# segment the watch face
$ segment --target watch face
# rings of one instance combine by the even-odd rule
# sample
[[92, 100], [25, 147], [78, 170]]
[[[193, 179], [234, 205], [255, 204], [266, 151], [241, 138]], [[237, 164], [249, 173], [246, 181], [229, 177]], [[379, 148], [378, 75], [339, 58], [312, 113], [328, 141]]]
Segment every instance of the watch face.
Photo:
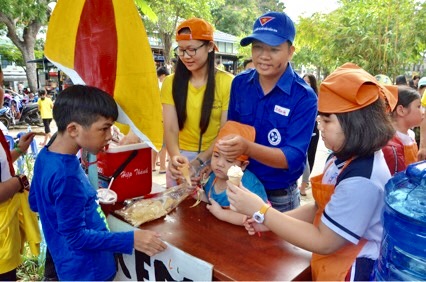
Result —
[[256, 212], [255, 214], [254, 212], [253, 219], [258, 223], [263, 223], [264, 219], [264, 216], [258, 212]]

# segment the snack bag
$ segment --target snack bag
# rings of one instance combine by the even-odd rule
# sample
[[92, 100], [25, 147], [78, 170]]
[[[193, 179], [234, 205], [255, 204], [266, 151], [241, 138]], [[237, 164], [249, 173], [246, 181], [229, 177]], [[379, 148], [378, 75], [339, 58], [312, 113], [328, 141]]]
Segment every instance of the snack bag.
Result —
[[129, 223], [136, 227], [144, 223], [157, 219], [166, 215], [172, 211], [176, 207], [189, 195], [195, 191], [185, 183], [168, 189], [162, 192], [151, 194], [149, 194], [132, 201], [125, 207], [115, 212], [116, 213], [124, 218]]

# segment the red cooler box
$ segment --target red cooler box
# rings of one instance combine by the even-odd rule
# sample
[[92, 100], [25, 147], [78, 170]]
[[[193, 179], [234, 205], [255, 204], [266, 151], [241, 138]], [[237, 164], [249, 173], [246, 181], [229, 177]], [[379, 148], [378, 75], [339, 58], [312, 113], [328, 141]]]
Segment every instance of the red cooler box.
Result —
[[[120, 146], [113, 146], [111, 145], [107, 151], [98, 153], [97, 158], [99, 181], [99, 187], [107, 188], [113, 175], [119, 173], [112, 183], [111, 189], [117, 193], [118, 197], [118, 202], [122, 202], [127, 199], [151, 193], [152, 181], [151, 154], [151, 149], [146, 143], [139, 143]], [[122, 171], [118, 172], [121, 165]]]

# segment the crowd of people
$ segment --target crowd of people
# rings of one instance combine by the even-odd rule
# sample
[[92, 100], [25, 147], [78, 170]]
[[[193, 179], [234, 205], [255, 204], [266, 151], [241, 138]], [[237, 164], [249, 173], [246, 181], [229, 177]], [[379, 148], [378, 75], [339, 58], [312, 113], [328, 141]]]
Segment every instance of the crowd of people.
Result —
[[[322, 81], [318, 87], [314, 74], [298, 75], [290, 63], [295, 50], [294, 43], [296, 32], [293, 21], [283, 12], [268, 12], [255, 20], [252, 33], [240, 41], [241, 46], [251, 45], [251, 59], [244, 62], [244, 71], [235, 76], [216, 67], [215, 54], [218, 49], [214, 42], [212, 25], [201, 18], [191, 18], [180, 23], [176, 30], [176, 66], [173, 74], [162, 68], [157, 71], [161, 93], [164, 129], [164, 146], [158, 154], [160, 173], [166, 173], [167, 187], [174, 187], [184, 179], [183, 168], [188, 166], [193, 171], [192, 182], [196, 186], [203, 181], [203, 200], [212, 214], [220, 220], [245, 227], [250, 235], [271, 230], [284, 240], [313, 253], [311, 267], [314, 280], [369, 280], [375, 262], [378, 258], [383, 230], [380, 219], [384, 201], [384, 186], [394, 173], [404, 170], [408, 164], [426, 158], [426, 127], [423, 108], [426, 104], [421, 92], [426, 88], [426, 79], [415, 76], [407, 83], [405, 76], [397, 78], [397, 85], [385, 85], [354, 63], [343, 64]], [[22, 136], [18, 146], [10, 152], [0, 131], [1, 180], [0, 185], [0, 211], [8, 211], [17, 198], [24, 198], [31, 210], [39, 215], [48, 249], [47, 269], [53, 269], [58, 280], [113, 280], [116, 273], [114, 253], [129, 253], [136, 249], [151, 256], [167, 249], [159, 233], [148, 230], [125, 232], [110, 232], [97, 200], [96, 191], [91, 185], [76, 155], [81, 148], [95, 154], [111, 141], [111, 129], [118, 115], [117, 105], [111, 96], [96, 87], [76, 85], [64, 89], [53, 104], [41, 96], [40, 107], [47, 112], [42, 115], [46, 133], [50, 134], [49, 123], [54, 119], [59, 131], [51, 138], [47, 135], [36, 161], [30, 190], [24, 175], [15, 175], [12, 162], [25, 152], [34, 136], [31, 132]], [[0, 259], [0, 280], [16, 280], [16, 268], [20, 264], [19, 253], [19, 236], [18, 214], [8, 213], [8, 226], [1, 226], [1, 234], [11, 234], [0, 238], [1, 251], [9, 255]], [[321, 175], [310, 178], [320, 134], [330, 153]], [[245, 171], [241, 182], [238, 186], [228, 180], [227, 171], [233, 165]], [[300, 206], [300, 197], [305, 195], [310, 185], [315, 202]], [[411, 129], [420, 126], [420, 149]], [[157, 153], [153, 153], [152, 170], [156, 169]], [[54, 109], [51, 116], [46, 109]], [[0, 87], [0, 100], [4, 94]], [[297, 181], [302, 177], [300, 188]]]

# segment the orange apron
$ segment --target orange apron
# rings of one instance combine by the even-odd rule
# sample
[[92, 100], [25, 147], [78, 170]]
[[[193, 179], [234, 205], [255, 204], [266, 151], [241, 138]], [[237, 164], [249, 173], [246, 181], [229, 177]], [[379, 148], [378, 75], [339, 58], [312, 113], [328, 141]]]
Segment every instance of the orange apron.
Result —
[[418, 148], [416, 143], [414, 143], [410, 145], [404, 145], [404, 155], [405, 165], [407, 166], [410, 164], [418, 161], [417, 156], [418, 152]]
[[[357, 245], [350, 243], [346, 245], [334, 253], [327, 255], [321, 255], [313, 253], [311, 262], [312, 276], [313, 280], [318, 281], [331, 280], [344, 281], [347, 274], [355, 260], [367, 241], [366, 239], [361, 239]], [[321, 184], [324, 173], [322, 174], [311, 178], [312, 193], [317, 205], [318, 209], [315, 216], [314, 225], [318, 227], [325, 207], [330, 200], [335, 188], [335, 185], [329, 184]], [[344, 170], [351, 161], [350, 159], [344, 165], [340, 173]], [[328, 167], [324, 170], [325, 172]]]

